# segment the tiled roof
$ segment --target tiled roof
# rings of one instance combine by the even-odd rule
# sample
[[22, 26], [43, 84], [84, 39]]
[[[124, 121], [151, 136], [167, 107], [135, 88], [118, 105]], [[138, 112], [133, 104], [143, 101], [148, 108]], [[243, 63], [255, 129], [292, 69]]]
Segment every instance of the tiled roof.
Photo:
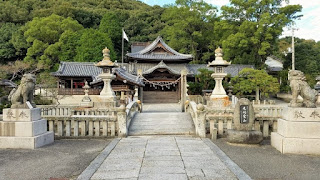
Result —
[[[101, 80], [97, 76], [102, 73], [102, 69], [93, 65], [96, 63], [90, 62], [61, 62], [59, 68], [57, 72], [52, 73], [52, 75], [59, 77], [90, 77], [92, 78], [94, 83], [96, 83]], [[143, 83], [141, 79], [137, 76], [133, 75], [129, 73], [124, 69], [120, 68], [114, 68], [115, 74], [121, 78], [127, 80], [127, 81], [137, 85], [143, 86]]]
[[[138, 76], [133, 75], [127, 72], [125, 69], [121, 68], [114, 68], [115, 74], [118, 77], [116, 78], [120, 78], [126, 80], [127, 82], [135, 84], [135, 85], [144, 86], [143, 80]], [[103, 81], [102, 80], [100, 77], [96, 76], [96, 77], [93, 82], [89, 83], [91, 84], [95, 84]]]
[[[166, 66], [170, 67], [170, 69], [176, 73], [178, 73], [180, 74], [183, 69], [187, 69], [188, 71], [188, 76], [193, 76], [200, 73], [198, 70], [199, 69], [204, 68], [213, 71], [213, 69], [212, 67], [208, 67], [207, 64], [186, 64], [188, 63], [180, 64], [172, 64], [166, 63]], [[149, 73], [149, 71], [155, 70], [156, 63], [136, 63], [135, 65], [136, 69], [135, 70], [128, 68], [130, 69], [129, 72], [135, 74], [137, 71], [137, 69], [141, 69], [144, 75]], [[254, 66], [252, 65], [247, 65], [233, 64], [229, 65], [231, 66], [226, 67], [225, 72], [226, 70], [226, 73], [231, 75], [231, 77], [238, 75], [238, 74], [242, 69], [246, 68], [250, 68], [254, 69]]]
[[52, 75], [59, 77], [59, 76], [76, 77], [91, 77], [93, 78], [102, 73], [102, 69], [93, 65], [96, 63], [90, 62], [61, 62], [59, 68], [57, 72], [52, 73]]
[[[146, 60], [187, 60], [191, 61], [193, 57], [189, 54], [183, 54], [176, 51], [166, 44], [160, 36], [159, 35], [155, 41], [154, 41], [149, 45], [143, 49], [137, 52], [129, 53], [126, 55], [129, 57], [137, 59]], [[152, 51], [156, 48], [158, 43], [161, 43], [164, 48], [168, 51], [171, 53], [153, 53]]]

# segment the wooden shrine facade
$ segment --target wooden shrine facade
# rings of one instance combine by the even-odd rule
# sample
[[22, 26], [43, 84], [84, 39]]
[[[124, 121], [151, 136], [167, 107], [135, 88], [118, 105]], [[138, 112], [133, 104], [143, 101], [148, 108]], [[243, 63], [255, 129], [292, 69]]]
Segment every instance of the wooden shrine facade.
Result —
[[[84, 95], [84, 91], [83, 87], [86, 81], [91, 87], [88, 93], [90, 95], [99, 95], [103, 87], [103, 81], [97, 76], [102, 73], [102, 70], [94, 65], [94, 63], [82, 62], [61, 62], [58, 71], [53, 73], [52, 75], [58, 77], [57, 86], [59, 95]], [[111, 84], [112, 88], [116, 93], [123, 91], [128, 93], [133, 94], [136, 86], [140, 87], [144, 86], [143, 81], [138, 77], [128, 73], [122, 68], [115, 68], [114, 70], [116, 77]]]

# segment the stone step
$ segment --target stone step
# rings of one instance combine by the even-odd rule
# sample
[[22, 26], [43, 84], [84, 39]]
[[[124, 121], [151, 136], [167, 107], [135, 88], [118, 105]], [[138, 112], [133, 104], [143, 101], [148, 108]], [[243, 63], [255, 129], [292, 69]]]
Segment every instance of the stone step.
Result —
[[131, 125], [129, 129], [129, 135], [132, 136], [155, 135], [195, 135], [195, 130], [193, 122], [191, 117], [189, 113], [173, 112], [166, 112], [164, 113], [145, 113], [137, 114], [133, 120]]

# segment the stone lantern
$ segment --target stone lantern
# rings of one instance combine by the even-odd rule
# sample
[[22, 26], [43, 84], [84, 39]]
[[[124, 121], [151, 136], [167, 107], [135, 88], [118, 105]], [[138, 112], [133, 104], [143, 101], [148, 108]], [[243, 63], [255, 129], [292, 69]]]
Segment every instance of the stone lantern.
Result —
[[223, 60], [223, 52], [221, 48], [220, 47], [215, 50], [215, 60], [209, 63], [208, 66], [212, 67], [214, 68], [214, 72], [211, 76], [215, 81], [215, 87], [210, 97], [209, 106], [220, 107], [225, 107], [230, 105], [229, 98], [222, 84], [222, 82], [223, 78], [227, 76], [227, 73], [225, 73], [225, 68], [231, 64], [231, 62], [227, 62], [226, 60]]
[[90, 98], [88, 93], [89, 93], [90, 86], [89, 86], [87, 81], [85, 81], [85, 85], [83, 87], [85, 94], [80, 104], [81, 107], [91, 107], [93, 106], [93, 102], [92, 102], [91, 98]]
[[112, 68], [117, 67], [117, 64], [111, 61], [110, 58], [110, 50], [107, 48], [106, 48], [102, 50], [103, 56], [103, 60], [94, 65], [101, 68], [102, 68], [103, 72], [97, 77], [101, 78], [104, 83], [104, 86], [101, 92], [100, 93], [100, 98], [102, 101], [103, 102], [115, 102], [116, 98], [114, 91], [112, 89], [111, 85], [111, 81], [116, 77], [113, 73]]

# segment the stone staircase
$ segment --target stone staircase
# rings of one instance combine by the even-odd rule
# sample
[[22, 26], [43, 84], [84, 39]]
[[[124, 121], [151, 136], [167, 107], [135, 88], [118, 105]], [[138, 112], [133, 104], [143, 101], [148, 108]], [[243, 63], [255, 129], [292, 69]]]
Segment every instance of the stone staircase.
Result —
[[154, 135], [195, 135], [195, 130], [193, 122], [191, 117], [189, 113], [175, 112], [147, 112], [141, 113], [136, 115], [134, 119], [132, 120], [131, 125], [129, 129], [129, 136], [133, 136]]

